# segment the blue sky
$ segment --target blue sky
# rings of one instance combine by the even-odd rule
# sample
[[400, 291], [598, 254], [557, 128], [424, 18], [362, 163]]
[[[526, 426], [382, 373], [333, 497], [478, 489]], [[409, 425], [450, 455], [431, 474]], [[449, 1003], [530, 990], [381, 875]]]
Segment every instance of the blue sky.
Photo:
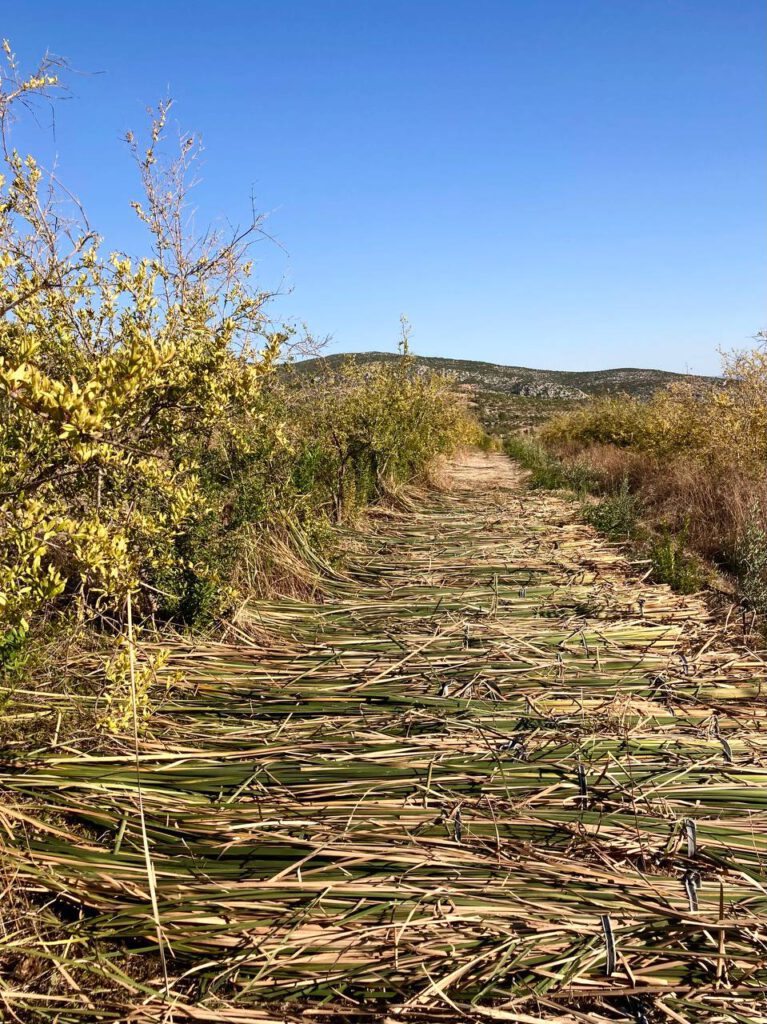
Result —
[[[79, 195], [109, 246], [135, 250], [141, 241], [128, 202], [136, 194], [134, 173], [121, 139], [126, 129], [143, 127], [145, 106], [171, 94], [178, 125], [202, 133], [206, 153], [196, 199], [202, 219], [245, 220], [252, 190], [279, 245], [258, 245], [259, 273], [264, 286], [284, 288], [274, 314], [306, 322], [317, 335], [333, 335], [332, 351], [395, 348], [400, 312], [409, 315], [416, 352], [563, 369], [632, 365], [704, 372], [718, 368], [717, 347], [743, 346], [765, 324], [764, 71], [765, 8], [761, 0], [287, 0], [208, 3], [136, 0], [130, 4], [38, 0], [4, 9], [0, 31], [24, 60], [32, 61], [46, 48], [67, 57], [81, 73], [71, 79], [73, 97], [57, 106], [55, 145], [60, 176]], [[25, 130], [22, 140], [50, 153], [43, 113], [39, 137]]]

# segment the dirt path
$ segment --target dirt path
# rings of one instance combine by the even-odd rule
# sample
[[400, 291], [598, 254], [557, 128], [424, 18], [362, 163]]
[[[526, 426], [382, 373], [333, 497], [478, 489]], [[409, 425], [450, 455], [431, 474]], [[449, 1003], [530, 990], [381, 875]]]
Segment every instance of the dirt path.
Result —
[[[78, 987], [93, 991], [96, 977], [110, 979], [93, 998], [107, 1020], [131, 1005], [132, 1021], [402, 1020], [615, 1021], [764, 1021], [767, 941], [767, 711], [762, 660], [738, 648], [700, 602], [640, 581], [641, 569], [576, 521], [576, 508], [557, 497], [524, 492], [518, 470], [502, 456], [474, 455], [450, 469], [451, 488], [419, 498], [411, 511], [378, 513], [366, 535], [355, 535], [352, 565], [324, 583], [320, 605], [282, 599], [247, 610], [238, 643], [174, 648], [167, 672], [171, 682], [143, 742], [140, 779], [171, 993], [163, 1003], [156, 959], [136, 953], [120, 968], [139, 982], [126, 982], [111, 965], [122, 942], [151, 953], [156, 934], [144, 863], [132, 751], [107, 759], [66, 752], [23, 757], [0, 780], [6, 791], [58, 817], [54, 831], [9, 825], [3, 855], [7, 877], [63, 896], [39, 918], [39, 928], [70, 907], [50, 933], [70, 940], [64, 967], [75, 989], [39, 948], [63, 1022], [77, 1019]], [[79, 962], [96, 943], [103, 951], [98, 969]], [[14, 1009], [25, 1008], [22, 983], [12, 983]]]

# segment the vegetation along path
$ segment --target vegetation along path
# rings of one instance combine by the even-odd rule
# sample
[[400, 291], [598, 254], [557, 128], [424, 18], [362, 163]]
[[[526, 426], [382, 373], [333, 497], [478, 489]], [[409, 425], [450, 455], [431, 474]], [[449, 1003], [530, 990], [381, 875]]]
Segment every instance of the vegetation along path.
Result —
[[[375, 512], [367, 534], [351, 534], [352, 558], [344, 574], [326, 573], [314, 602], [280, 599], [245, 611], [233, 642], [174, 647], [165, 669], [168, 689], [139, 744], [139, 774], [132, 744], [107, 756], [70, 746], [14, 756], [3, 773], [2, 852], [5, 883], [26, 894], [38, 940], [31, 945], [23, 919], [5, 928], [6, 966], [0, 1001], [22, 1019], [176, 1021], [354, 1020], [765, 1021], [767, 934], [767, 710], [764, 662], [711, 617], [701, 600], [648, 584], [620, 551], [577, 522], [577, 510], [559, 497], [524, 491], [517, 470], [503, 456], [476, 454], [452, 466], [450, 487], [418, 496], [409, 509]], [[148, 851], [155, 883], [147, 882]]]

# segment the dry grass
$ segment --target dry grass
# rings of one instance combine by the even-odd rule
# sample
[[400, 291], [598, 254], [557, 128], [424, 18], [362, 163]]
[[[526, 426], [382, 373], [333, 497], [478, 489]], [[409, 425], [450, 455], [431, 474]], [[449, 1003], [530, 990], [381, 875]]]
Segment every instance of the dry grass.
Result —
[[647, 521], [654, 527], [666, 526], [674, 532], [684, 532], [688, 546], [704, 557], [736, 571], [741, 542], [750, 525], [756, 524], [763, 529], [767, 528], [767, 475], [756, 476], [736, 467], [713, 466], [685, 455], [666, 458], [661, 462], [647, 453], [605, 444], [592, 444], [582, 448], [572, 444], [559, 448], [559, 456], [566, 466], [578, 466], [591, 477], [597, 489], [603, 493], [616, 493], [624, 480], [628, 481], [631, 492], [640, 496]]
[[[488, 455], [453, 470], [453, 490], [422, 495], [410, 511], [385, 510], [355, 537], [350, 571], [322, 579], [322, 601], [283, 597], [244, 609], [229, 643], [174, 644], [159, 705], [135, 759], [129, 738], [108, 755], [90, 755], [76, 743], [34, 749], [19, 739], [5, 754], [0, 857], [14, 898], [5, 902], [4, 964], [36, 963], [36, 971], [5, 971], [0, 998], [10, 1019], [73, 1022], [85, 1019], [149, 1021], [507, 1020], [521, 1022], [766, 1021], [767, 941], [767, 757], [764, 659], [741, 645], [700, 601], [641, 581], [619, 552], [576, 521], [576, 510], [555, 496], [525, 493], [504, 458]], [[168, 989], [158, 969], [156, 936], [137, 813], [140, 784], [158, 895], [158, 915], [168, 957]], [[36, 935], [13, 914], [34, 906]], [[50, 693], [51, 716], [73, 698]]]
[[577, 474], [591, 486], [614, 495], [625, 479], [631, 492], [640, 497], [648, 523], [654, 529], [678, 534], [689, 548], [737, 576], [742, 599], [763, 614], [767, 612], [767, 354], [763, 335], [757, 348], [723, 357], [723, 380], [704, 387], [697, 383], [677, 384], [660, 391], [644, 402], [625, 396], [600, 399], [553, 419], [542, 428], [541, 437], [555, 467], [560, 457], [565, 467], [559, 473]]

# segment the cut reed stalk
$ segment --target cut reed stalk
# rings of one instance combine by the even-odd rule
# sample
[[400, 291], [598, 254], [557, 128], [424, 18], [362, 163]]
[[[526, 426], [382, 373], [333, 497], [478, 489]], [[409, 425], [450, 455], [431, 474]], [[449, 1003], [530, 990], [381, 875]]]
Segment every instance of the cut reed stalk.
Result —
[[[453, 491], [421, 495], [411, 509], [386, 511], [367, 535], [357, 534], [349, 567], [323, 577], [321, 604], [284, 597], [244, 609], [229, 642], [171, 643], [148, 730], [98, 754], [69, 746], [35, 750], [19, 739], [7, 750], [0, 776], [4, 797], [0, 851], [3, 872], [32, 908], [23, 921], [7, 923], [0, 962], [11, 967], [0, 989], [8, 1014], [65, 1023], [84, 1019], [83, 1002], [66, 976], [98, 1006], [102, 1020], [259, 1022], [339, 1019], [347, 1011], [355, 1021], [488, 1019], [611, 1022], [655, 1019], [762, 1021], [767, 964], [767, 719], [764, 653], [744, 650], [699, 600], [639, 580], [618, 549], [599, 540], [560, 497], [524, 494], [500, 457], [488, 458], [499, 485], [478, 487], [471, 462], [453, 469]], [[39, 693], [17, 690], [11, 713], [39, 715]], [[73, 696], [50, 692], [51, 713], [66, 713]], [[14, 978], [25, 957], [34, 957], [36, 981]], [[44, 943], [36, 942], [27, 921], [34, 910]], [[166, 991], [159, 954], [170, 950]]]

